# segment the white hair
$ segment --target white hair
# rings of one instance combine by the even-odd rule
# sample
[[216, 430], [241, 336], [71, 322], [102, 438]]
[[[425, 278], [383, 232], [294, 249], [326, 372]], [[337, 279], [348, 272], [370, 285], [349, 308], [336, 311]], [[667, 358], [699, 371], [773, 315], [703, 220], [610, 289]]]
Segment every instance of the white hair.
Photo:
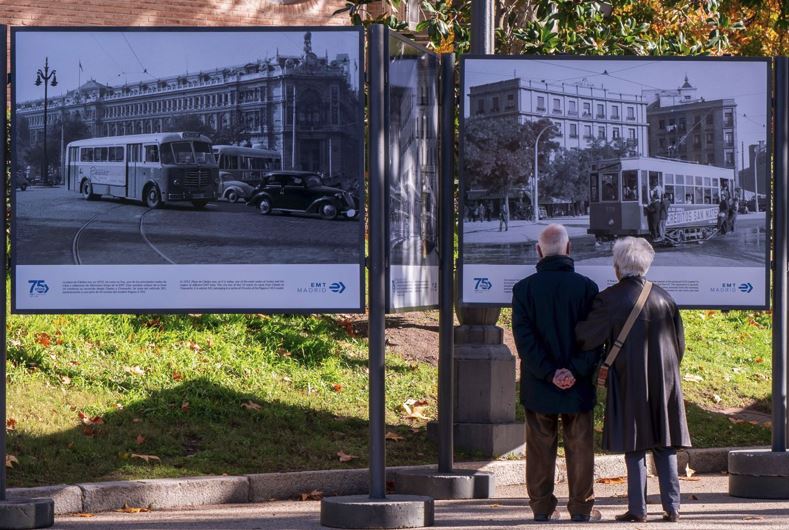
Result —
[[615, 268], [618, 270], [620, 277], [637, 276], [644, 276], [649, 269], [654, 258], [655, 251], [648, 241], [643, 238], [629, 237], [618, 238], [613, 247], [613, 259]]
[[560, 224], [550, 224], [541, 232], [538, 238], [538, 244], [543, 257], [558, 255], [567, 255], [567, 246], [569, 242], [569, 237], [565, 227]]

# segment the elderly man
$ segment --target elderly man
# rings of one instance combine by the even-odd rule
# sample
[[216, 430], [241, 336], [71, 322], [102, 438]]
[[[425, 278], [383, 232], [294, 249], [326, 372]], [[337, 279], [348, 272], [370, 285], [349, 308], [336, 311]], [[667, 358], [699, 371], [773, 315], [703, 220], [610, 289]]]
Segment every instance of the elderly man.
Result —
[[543, 521], [558, 518], [557, 500], [553, 493], [559, 419], [562, 424], [570, 495], [567, 507], [573, 521], [580, 522], [600, 519], [600, 512], [593, 509], [594, 500], [593, 487], [593, 412], [596, 396], [592, 375], [600, 356], [600, 349], [585, 351], [576, 348], [574, 329], [577, 322], [585, 318], [598, 291], [596, 284], [582, 275], [575, 273], [568, 234], [562, 225], [551, 224], [540, 234], [536, 248], [540, 259], [536, 273], [518, 282], [513, 289], [513, 332], [521, 364], [521, 399], [526, 411], [527, 471], [527, 488], [535, 521]]
[[[624, 452], [628, 475], [628, 511], [615, 517], [617, 521], [643, 523], [646, 519], [645, 489], [647, 474], [645, 451], [653, 452], [659, 481], [661, 500], [664, 511], [663, 520], [674, 522], [679, 518], [680, 499], [676, 447], [690, 447], [679, 367], [685, 347], [682, 321], [677, 306], [669, 294], [655, 284], [646, 294], [646, 300], [608, 371], [605, 420], [602, 447], [612, 452]], [[654, 250], [644, 238], [625, 237], [617, 241], [613, 248], [614, 268], [618, 283], [606, 289], [598, 295], [587, 318], [576, 326], [575, 331], [580, 348], [594, 348], [606, 343], [610, 346], [616, 342], [623, 327], [647, 283], [645, 276], [654, 258]]]

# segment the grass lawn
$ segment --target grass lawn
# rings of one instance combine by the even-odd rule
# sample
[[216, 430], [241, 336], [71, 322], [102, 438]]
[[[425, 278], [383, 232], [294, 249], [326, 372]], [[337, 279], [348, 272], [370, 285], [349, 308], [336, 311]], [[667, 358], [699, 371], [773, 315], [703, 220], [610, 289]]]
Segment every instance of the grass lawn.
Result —
[[[348, 334], [343, 317], [241, 315], [47, 316], [11, 316], [8, 325], [8, 452], [18, 460], [8, 472], [11, 487], [84, 481], [355, 467], [367, 466], [367, 400], [366, 341]], [[681, 371], [695, 376], [685, 383], [692, 437], [697, 446], [768, 444], [769, 430], [756, 425], [730, 422], [718, 409], [753, 404], [768, 407], [770, 387], [770, 342], [769, 315], [757, 313], [684, 312], [689, 346]], [[426, 439], [425, 420], [436, 416], [436, 368], [392, 354], [387, 356], [387, 465], [435, 463], [435, 446]], [[408, 416], [401, 405], [408, 400], [427, 400]], [[508, 325], [509, 312], [504, 310], [500, 325]], [[356, 457], [341, 463], [338, 452]]]

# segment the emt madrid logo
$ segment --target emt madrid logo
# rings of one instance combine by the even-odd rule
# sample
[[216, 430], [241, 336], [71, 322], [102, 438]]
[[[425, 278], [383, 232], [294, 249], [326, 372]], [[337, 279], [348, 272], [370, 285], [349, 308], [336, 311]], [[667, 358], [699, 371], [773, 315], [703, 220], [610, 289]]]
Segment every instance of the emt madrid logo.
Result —
[[343, 282], [336, 282], [328, 284], [327, 282], [310, 282], [307, 287], [297, 287], [297, 293], [302, 294], [320, 294], [327, 293], [327, 291], [338, 294], [342, 293], [347, 289]]
[[29, 292], [30, 296], [37, 296], [44, 295], [49, 292], [49, 288], [45, 280], [28, 280], [30, 287]]
[[474, 290], [477, 291], [483, 290], [484, 291], [490, 290], [492, 287], [492, 282], [486, 277], [479, 277], [477, 278], [473, 278], [475, 285]]

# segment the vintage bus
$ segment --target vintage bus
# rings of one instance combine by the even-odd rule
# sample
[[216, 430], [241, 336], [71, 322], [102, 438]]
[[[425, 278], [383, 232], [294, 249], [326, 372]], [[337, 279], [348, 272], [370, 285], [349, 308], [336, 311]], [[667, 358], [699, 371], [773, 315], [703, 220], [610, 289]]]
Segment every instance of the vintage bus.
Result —
[[263, 175], [267, 172], [281, 169], [281, 155], [277, 151], [255, 148], [230, 145], [213, 145], [213, 152], [218, 163], [220, 183], [218, 191], [219, 197], [232, 202], [249, 198], [253, 188], [261, 183]]
[[204, 207], [209, 201], [217, 199], [217, 189], [219, 182], [218, 169], [209, 138], [198, 133], [186, 132], [163, 133], [91, 138], [68, 143], [66, 155], [66, 173], [68, 189], [79, 192], [88, 200], [97, 200], [103, 195], [140, 200], [149, 208], [157, 208], [166, 202], [190, 201], [195, 207]]
[[734, 170], [671, 159], [637, 157], [605, 160], [593, 164], [590, 176], [590, 225], [588, 232], [601, 241], [610, 240], [625, 235], [650, 237], [645, 209], [655, 195], [661, 197], [665, 194], [670, 202], [666, 224], [666, 243], [676, 244], [709, 239], [719, 233], [718, 224], [719, 205], [721, 200], [730, 198], [735, 191]]

